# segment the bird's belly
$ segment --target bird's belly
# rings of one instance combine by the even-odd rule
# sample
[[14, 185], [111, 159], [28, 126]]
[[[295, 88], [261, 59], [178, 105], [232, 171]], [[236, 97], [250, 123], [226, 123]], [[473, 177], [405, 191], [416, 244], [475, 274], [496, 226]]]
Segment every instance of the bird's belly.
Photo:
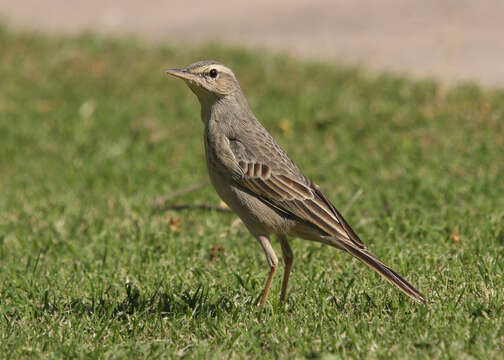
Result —
[[287, 234], [294, 225], [293, 221], [281, 215], [257, 198], [229, 184], [227, 180], [217, 174], [209, 172], [210, 179], [216, 191], [224, 202], [240, 217], [251, 233], [255, 235], [270, 234]]

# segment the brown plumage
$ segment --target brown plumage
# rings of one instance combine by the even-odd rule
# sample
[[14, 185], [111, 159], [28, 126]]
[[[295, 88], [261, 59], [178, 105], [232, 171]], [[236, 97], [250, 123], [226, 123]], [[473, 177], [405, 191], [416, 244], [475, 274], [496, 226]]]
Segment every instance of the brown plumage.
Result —
[[323, 194], [319, 187], [306, 178], [253, 115], [233, 72], [222, 64], [214, 61], [201, 61], [182, 69], [171, 69], [166, 73], [183, 79], [199, 99], [201, 106], [201, 116], [205, 126], [205, 150], [209, 176], [217, 192], [230, 208], [238, 214], [251, 233], [257, 238], [264, 250], [271, 270], [259, 305], [264, 305], [272, 279], [278, 264], [278, 260], [269, 240], [271, 234], [277, 235], [280, 241], [285, 264], [285, 269], [280, 300], [284, 301], [293, 257], [287, 239], [288, 235], [319, 242], [344, 250], [376, 271], [383, 277], [417, 302], [425, 302], [425, 297], [408, 282], [366, 249], [364, 244], [339, 212]]

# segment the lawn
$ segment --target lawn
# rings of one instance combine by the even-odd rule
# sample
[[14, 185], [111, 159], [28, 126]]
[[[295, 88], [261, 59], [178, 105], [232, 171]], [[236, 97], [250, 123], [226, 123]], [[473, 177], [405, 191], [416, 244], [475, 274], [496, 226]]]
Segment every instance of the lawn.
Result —
[[[470, 84], [448, 87], [431, 80], [416, 80], [325, 63], [303, 62], [286, 56], [228, 48], [213, 44], [195, 50], [144, 44], [134, 39], [107, 39], [86, 35], [67, 39], [15, 33], [0, 28], [0, 358], [144, 358], [148, 357], [231, 358], [375, 358], [379, 359], [502, 358], [504, 344], [504, 92], [482, 89]], [[413, 302], [359, 262], [338, 250], [292, 238], [295, 259], [286, 304], [278, 303], [282, 270], [277, 274], [265, 309], [256, 306], [269, 269], [261, 247], [231, 213], [203, 210], [161, 210], [153, 207], [154, 199], [207, 179], [199, 104], [186, 85], [163, 74], [166, 68], [185, 65], [206, 58], [218, 59], [233, 68], [255, 114], [307, 176], [318, 183], [372, 251], [423, 291], [430, 301], [426, 307]], [[219, 204], [219, 198], [209, 185], [171, 200], [170, 204]]]

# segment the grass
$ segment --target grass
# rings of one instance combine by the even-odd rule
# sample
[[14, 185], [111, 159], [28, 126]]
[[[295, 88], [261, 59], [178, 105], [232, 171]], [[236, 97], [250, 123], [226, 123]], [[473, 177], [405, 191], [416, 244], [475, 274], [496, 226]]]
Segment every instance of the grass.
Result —
[[[87, 35], [66, 39], [14, 33], [0, 29], [0, 341], [0, 358], [144, 358], [148, 357], [233, 358], [375, 358], [379, 359], [502, 358], [504, 347], [504, 92], [484, 90], [470, 84], [447, 89], [432, 80], [418, 81], [318, 63], [304, 63], [284, 56], [211, 46], [195, 50], [148, 46], [131, 39], [111, 40]], [[292, 239], [295, 259], [287, 304], [278, 304], [281, 272], [276, 277], [264, 312], [255, 307], [268, 271], [263, 251], [243, 226], [231, 226], [236, 216], [208, 211], [159, 211], [152, 208], [154, 198], [206, 179], [199, 104], [182, 82], [165, 77], [163, 69], [213, 57], [233, 67], [256, 115], [309, 177], [318, 182], [372, 250], [421, 289], [432, 303], [424, 307], [412, 302], [350, 256], [318, 244]], [[212, 188], [206, 187], [174, 201], [187, 203], [220, 203]]]

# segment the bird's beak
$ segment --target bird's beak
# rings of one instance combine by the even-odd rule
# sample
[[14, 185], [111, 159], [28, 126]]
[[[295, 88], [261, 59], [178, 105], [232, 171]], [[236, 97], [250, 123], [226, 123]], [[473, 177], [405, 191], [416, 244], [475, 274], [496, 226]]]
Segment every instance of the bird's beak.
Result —
[[180, 78], [184, 80], [189, 80], [193, 81], [197, 79], [197, 76], [191, 73], [190, 73], [184, 69], [170, 69], [166, 70], [166, 72], [167, 74], [175, 77]]

